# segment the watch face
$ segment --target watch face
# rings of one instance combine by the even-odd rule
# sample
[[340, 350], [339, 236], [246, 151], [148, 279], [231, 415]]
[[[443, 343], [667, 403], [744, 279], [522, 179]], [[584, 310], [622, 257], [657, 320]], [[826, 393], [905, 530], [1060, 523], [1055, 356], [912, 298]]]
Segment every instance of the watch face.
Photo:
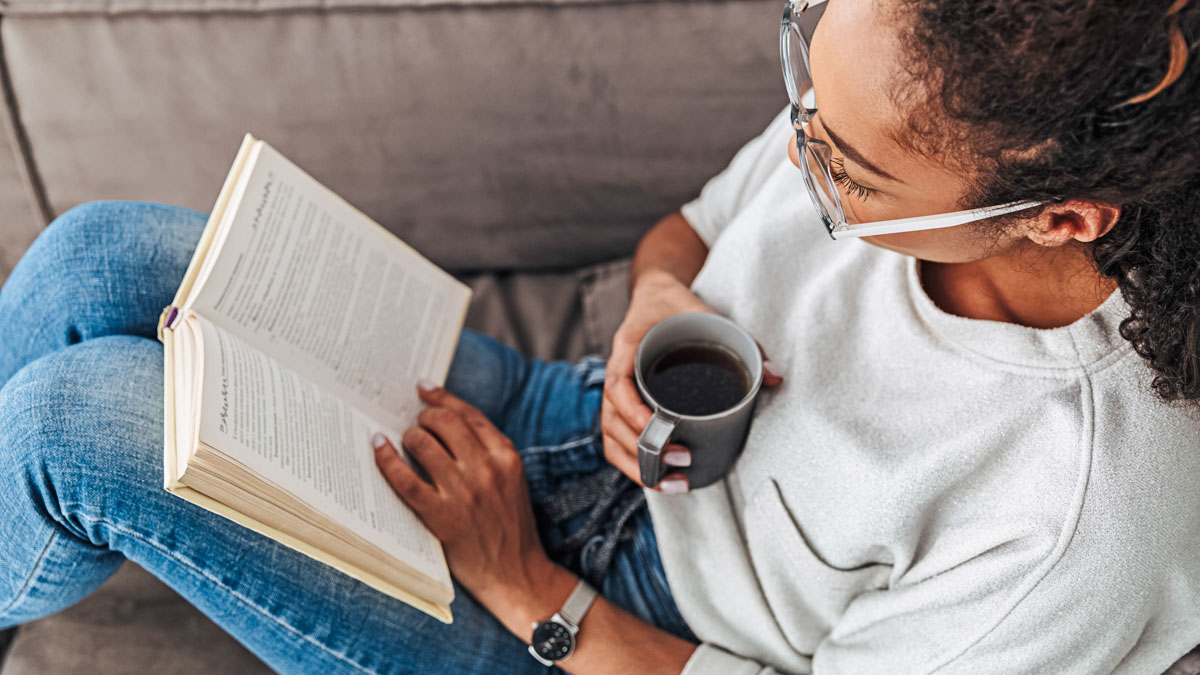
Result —
[[573, 647], [574, 637], [566, 626], [555, 622], [547, 621], [542, 623], [534, 630], [532, 638], [532, 645], [538, 655], [547, 660], [555, 661], [566, 657]]

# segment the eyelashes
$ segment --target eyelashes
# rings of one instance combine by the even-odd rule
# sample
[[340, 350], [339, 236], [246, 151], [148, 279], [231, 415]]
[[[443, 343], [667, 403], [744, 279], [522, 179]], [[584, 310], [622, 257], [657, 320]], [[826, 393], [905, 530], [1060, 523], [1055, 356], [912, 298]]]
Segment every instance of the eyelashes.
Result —
[[842, 186], [846, 191], [848, 195], [854, 196], [865, 202], [868, 198], [876, 192], [874, 189], [863, 186], [852, 179], [847, 175], [844, 169], [844, 159], [837, 157], [833, 157], [830, 161], [832, 172], [832, 176], [836, 182]]

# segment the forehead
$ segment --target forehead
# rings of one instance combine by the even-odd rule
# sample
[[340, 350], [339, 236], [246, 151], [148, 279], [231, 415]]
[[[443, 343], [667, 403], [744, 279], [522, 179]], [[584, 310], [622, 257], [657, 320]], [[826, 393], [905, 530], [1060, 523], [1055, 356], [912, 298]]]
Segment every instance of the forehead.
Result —
[[933, 168], [928, 158], [919, 155], [901, 140], [909, 133], [908, 116], [914, 113], [918, 97], [903, 88], [915, 86], [902, 68], [901, 19], [884, 0], [829, 0], [812, 38], [810, 59], [819, 117], [862, 154], [894, 175], [905, 179], [905, 173], [920, 166], [927, 170]]

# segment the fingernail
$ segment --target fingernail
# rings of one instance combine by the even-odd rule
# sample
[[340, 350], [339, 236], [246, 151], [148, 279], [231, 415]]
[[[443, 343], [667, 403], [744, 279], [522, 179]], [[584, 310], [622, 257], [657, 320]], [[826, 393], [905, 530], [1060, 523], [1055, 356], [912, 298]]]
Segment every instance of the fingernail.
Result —
[[431, 381], [424, 378], [419, 379], [417, 384], [420, 389], [425, 392], [430, 392], [436, 389], [438, 386]]
[[669, 465], [679, 467], [691, 466], [691, 455], [689, 450], [672, 450], [667, 452], [663, 456], [663, 462]]
[[380, 432], [376, 432], [372, 437], [372, 444], [375, 449], [379, 449], [388, 444], [388, 440], [384, 434]]
[[763, 369], [770, 375], [776, 378], [783, 379], [783, 370], [781, 366], [772, 361], [768, 360], [763, 362]]
[[680, 478], [663, 479], [660, 483], [660, 491], [665, 494], [678, 494], [687, 492], [688, 486], [686, 479]]

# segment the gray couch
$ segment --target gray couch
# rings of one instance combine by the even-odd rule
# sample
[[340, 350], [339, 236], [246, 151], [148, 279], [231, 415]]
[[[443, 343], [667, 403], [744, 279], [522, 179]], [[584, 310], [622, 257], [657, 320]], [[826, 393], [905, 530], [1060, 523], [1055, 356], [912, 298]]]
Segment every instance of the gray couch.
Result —
[[[776, 46], [779, 0], [612, 1], [606, 0], [0, 0], [0, 82], [5, 96], [0, 115], [0, 281], [46, 222], [73, 205], [93, 199], [142, 199], [209, 210], [244, 130], [266, 139], [312, 174], [477, 290], [466, 323], [536, 357], [574, 359], [588, 352], [604, 353], [626, 304], [628, 258], [643, 231], [696, 193], [784, 104]], [[76, 607], [17, 629], [0, 673], [249, 673], [268, 669], [160, 582], [130, 563], [103, 587]]]

